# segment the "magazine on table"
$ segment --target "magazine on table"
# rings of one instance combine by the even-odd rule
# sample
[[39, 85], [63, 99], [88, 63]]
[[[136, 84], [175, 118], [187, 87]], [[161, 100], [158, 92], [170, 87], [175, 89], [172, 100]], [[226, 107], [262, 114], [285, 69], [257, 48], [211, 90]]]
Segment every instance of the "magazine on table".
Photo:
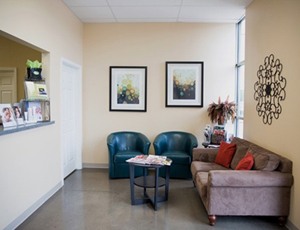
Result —
[[172, 162], [173, 161], [165, 156], [149, 155], [138, 155], [134, 157], [127, 160], [125, 161], [129, 162], [143, 164], [148, 164], [165, 165], [171, 165]]

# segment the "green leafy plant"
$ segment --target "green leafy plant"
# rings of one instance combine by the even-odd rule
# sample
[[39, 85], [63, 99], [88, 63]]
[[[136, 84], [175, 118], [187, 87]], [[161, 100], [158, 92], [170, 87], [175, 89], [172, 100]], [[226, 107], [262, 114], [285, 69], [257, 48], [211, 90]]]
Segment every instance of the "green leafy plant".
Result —
[[207, 110], [208, 111], [208, 115], [212, 123], [224, 124], [226, 122], [231, 119], [232, 121], [233, 122], [234, 122], [236, 115], [236, 105], [234, 101], [230, 102], [229, 101], [229, 95], [226, 100], [223, 102], [221, 102], [221, 98], [219, 96], [218, 100], [218, 103], [212, 102], [214, 103], [209, 104], [209, 106]]
[[37, 60], [33, 61], [32, 61], [28, 59], [26, 63], [27, 68], [41, 68], [42, 67], [42, 63]]

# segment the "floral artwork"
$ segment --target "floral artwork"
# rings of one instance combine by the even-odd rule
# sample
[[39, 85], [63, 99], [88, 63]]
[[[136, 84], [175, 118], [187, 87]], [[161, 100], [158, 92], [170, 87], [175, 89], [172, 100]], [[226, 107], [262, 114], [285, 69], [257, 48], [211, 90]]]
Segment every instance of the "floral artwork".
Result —
[[118, 85], [117, 98], [117, 103], [120, 104], [139, 104], [139, 87], [138, 89], [139, 83], [139, 78], [136, 76], [132, 74], [125, 74], [122, 76], [118, 77], [118, 82], [117, 87]]
[[173, 99], [195, 99], [195, 91], [196, 75], [195, 71], [190, 69], [175, 69], [173, 73]]
[[139, 111], [146, 112], [146, 105], [147, 99], [146, 95], [147, 77], [147, 67], [127, 67], [112, 66], [110, 69], [110, 111]]
[[272, 54], [264, 59], [264, 64], [259, 66], [259, 70], [257, 72], [258, 81], [254, 85], [254, 98], [257, 102], [256, 109], [259, 116], [263, 118], [263, 123], [271, 125], [273, 118], [278, 119], [280, 114], [282, 111], [282, 107], [281, 103], [286, 97], [286, 93], [285, 88], [287, 83], [286, 79], [281, 74], [283, 67], [279, 59], [275, 59], [274, 55]]
[[166, 107], [203, 107], [203, 70], [204, 62], [166, 62]]

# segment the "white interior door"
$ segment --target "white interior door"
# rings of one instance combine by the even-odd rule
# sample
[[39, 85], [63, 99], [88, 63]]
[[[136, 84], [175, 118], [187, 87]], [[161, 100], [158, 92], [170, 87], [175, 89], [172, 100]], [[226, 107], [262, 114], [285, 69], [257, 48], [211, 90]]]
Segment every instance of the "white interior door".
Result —
[[16, 68], [8, 68], [0, 67], [0, 103], [6, 103], [10, 104], [18, 102], [17, 101], [17, 72]]
[[82, 123], [81, 118], [82, 108], [81, 103], [82, 99], [81, 84], [81, 67], [68, 61], [63, 59], [61, 65], [61, 93], [62, 97], [61, 112], [61, 138], [63, 169], [63, 177], [66, 177], [75, 170], [82, 168], [81, 146], [82, 140]]

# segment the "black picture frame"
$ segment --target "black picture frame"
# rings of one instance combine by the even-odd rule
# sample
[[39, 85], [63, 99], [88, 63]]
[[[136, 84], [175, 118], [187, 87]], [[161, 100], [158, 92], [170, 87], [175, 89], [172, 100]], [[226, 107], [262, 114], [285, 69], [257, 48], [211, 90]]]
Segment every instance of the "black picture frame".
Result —
[[166, 62], [166, 107], [203, 107], [203, 93], [204, 71], [204, 62], [200, 61], [182, 62]]
[[112, 111], [135, 112], [147, 112], [147, 66], [110, 66], [110, 79], [109, 102], [109, 110]]

